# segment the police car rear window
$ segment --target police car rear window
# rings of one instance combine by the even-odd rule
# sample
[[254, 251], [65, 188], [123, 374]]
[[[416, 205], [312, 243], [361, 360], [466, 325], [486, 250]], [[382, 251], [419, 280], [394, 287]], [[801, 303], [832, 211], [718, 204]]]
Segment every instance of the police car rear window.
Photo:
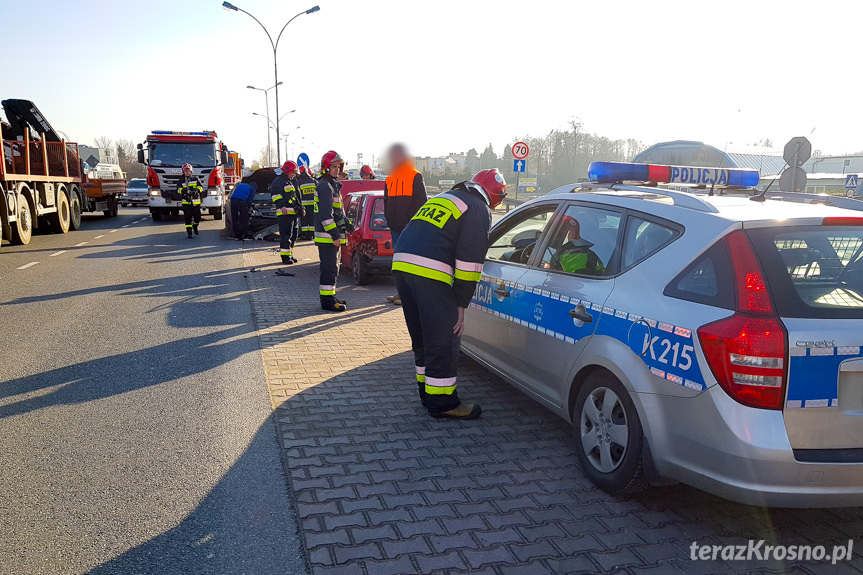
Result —
[[863, 318], [863, 226], [791, 226], [750, 230], [749, 234], [764, 267], [773, 297], [780, 315], [784, 317], [829, 318]]
[[734, 309], [734, 287], [730, 280], [732, 276], [731, 266], [725, 243], [720, 240], [677, 275], [668, 285], [664, 291], [665, 295], [684, 300], [726, 309]]

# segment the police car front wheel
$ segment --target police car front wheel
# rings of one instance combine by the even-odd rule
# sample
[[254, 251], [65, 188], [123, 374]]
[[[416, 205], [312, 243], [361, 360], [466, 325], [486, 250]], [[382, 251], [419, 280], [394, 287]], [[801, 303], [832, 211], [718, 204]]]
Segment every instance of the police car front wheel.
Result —
[[644, 478], [642, 464], [643, 434], [636, 409], [626, 389], [614, 376], [606, 372], [597, 371], [590, 375], [580, 387], [573, 411], [573, 425], [580, 447], [577, 451], [583, 472], [601, 489], [610, 493], [630, 493], [640, 491], [647, 487], [647, 482]]

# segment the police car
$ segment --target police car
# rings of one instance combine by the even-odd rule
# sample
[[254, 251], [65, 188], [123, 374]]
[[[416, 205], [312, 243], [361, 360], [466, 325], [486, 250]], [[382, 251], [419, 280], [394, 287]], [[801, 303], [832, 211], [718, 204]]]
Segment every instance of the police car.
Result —
[[[726, 498], [757, 505], [809, 507], [863, 505], [863, 213], [863, 202], [837, 197], [806, 204], [807, 196], [773, 200], [751, 189], [758, 185], [757, 171], [595, 162], [589, 168], [589, 182], [561, 188], [516, 209], [491, 228], [489, 253], [467, 317], [462, 346], [465, 353], [572, 423], [582, 468], [597, 486], [609, 492], [633, 491], [664, 479], [680, 481]], [[659, 184], [695, 185], [702, 193], [675, 191]]]

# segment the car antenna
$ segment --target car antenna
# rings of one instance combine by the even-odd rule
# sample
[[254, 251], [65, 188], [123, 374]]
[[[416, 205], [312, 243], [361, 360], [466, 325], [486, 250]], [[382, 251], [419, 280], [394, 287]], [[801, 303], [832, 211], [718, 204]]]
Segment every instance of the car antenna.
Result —
[[[766, 194], [772, 186], [781, 175], [781, 174], [788, 165], [788, 160], [785, 160], [783, 167], [779, 172], [771, 181], [768, 185], [761, 193], [749, 197], [750, 201], [761, 202], [766, 201]], [[797, 147], [792, 155], [792, 157], [798, 152], [800, 148], [803, 144], [805, 140], [798, 143]], [[816, 127], [812, 127], [814, 128], [810, 131], [810, 135], [815, 132]]]

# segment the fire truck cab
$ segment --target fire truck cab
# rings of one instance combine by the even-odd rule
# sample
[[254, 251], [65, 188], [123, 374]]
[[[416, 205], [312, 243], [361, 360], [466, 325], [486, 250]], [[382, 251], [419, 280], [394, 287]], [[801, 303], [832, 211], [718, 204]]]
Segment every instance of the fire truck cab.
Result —
[[153, 220], [160, 221], [163, 215], [177, 215], [182, 207], [177, 191], [177, 183], [182, 176], [182, 166], [187, 163], [192, 166], [193, 172], [206, 186], [207, 194], [202, 203], [202, 209], [219, 221], [223, 218], [226, 194], [224, 169], [228, 162], [227, 148], [218, 138], [214, 131], [191, 132], [155, 131], [148, 135], [145, 143], [138, 145], [138, 162], [147, 165], [148, 204]]

